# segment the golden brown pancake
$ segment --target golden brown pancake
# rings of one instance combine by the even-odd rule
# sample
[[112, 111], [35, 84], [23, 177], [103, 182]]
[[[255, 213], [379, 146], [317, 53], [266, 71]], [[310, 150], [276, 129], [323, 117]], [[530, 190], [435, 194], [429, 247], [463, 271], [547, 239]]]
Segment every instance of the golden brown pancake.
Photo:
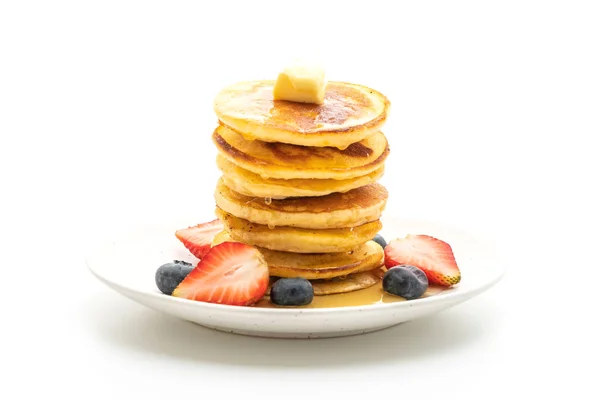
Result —
[[246, 136], [263, 141], [320, 147], [330, 146], [344, 148], [365, 138], [380, 130], [386, 120], [390, 103], [384, 95], [368, 87], [344, 82], [329, 82], [326, 87], [325, 100], [323, 105], [309, 104], [278, 100], [273, 100], [273, 91], [274, 81], [253, 81], [236, 83], [225, 88], [215, 97], [214, 109], [220, 121]]
[[384, 168], [383, 166], [369, 174], [355, 178], [342, 180], [326, 179], [264, 179], [259, 175], [235, 165], [219, 154], [217, 157], [217, 166], [223, 173], [222, 177], [224, 184], [233, 190], [245, 196], [278, 199], [282, 199], [290, 197], [311, 197], [324, 196], [333, 193], [344, 193], [356, 188], [377, 182], [384, 175]]
[[355, 178], [369, 174], [381, 168], [389, 153], [388, 143], [383, 133], [377, 132], [362, 141], [352, 144], [344, 150], [340, 150], [334, 147], [309, 147], [278, 143], [272, 143], [255, 140], [247, 140], [240, 134], [226, 126], [220, 125], [214, 132], [212, 138], [220, 154], [229, 161], [243, 168], [259, 175], [264, 179], [270, 178], [277, 179], [336, 179], [341, 180]]
[[[320, 279], [328, 279], [360, 272], [373, 270], [382, 267], [384, 260], [384, 255], [382, 247], [373, 241], [369, 241], [350, 252], [333, 253], [305, 254], [277, 251], [257, 247], [263, 255], [269, 267], [270, 275], [278, 277], [291, 278]], [[213, 246], [220, 243], [233, 240], [226, 231], [222, 231], [213, 238]]]
[[343, 277], [334, 278], [330, 280], [314, 281], [311, 282], [314, 290], [314, 295], [318, 296], [342, 293], [346, 293], [366, 288], [381, 282], [383, 275], [383, 270], [380, 269], [353, 274]]
[[273, 250], [301, 253], [326, 253], [350, 251], [372, 239], [381, 229], [382, 225], [379, 220], [351, 228], [320, 229], [320, 230], [289, 227], [275, 227], [271, 228], [266, 225], [256, 224], [229, 214], [217, 207], [216, 212], [217, 217], [223, 222], [225, 228], [233, 239], [248, 244]]
[[293, 198], [265, 201], [265, 198], [250, 197], [242, 195], [228, 188], [220, 179], [215, 192], [215, 198], [217, 206], [226, 212], [253, 223], [278, 227], [285, 226], [312, 229], [348, 228], [362, 225], [379, 219], [385, 207], [388, 195], [387, 190], [381, 185], [376, 183], [358, 188], [345, 193], [334, 193], [323, 197]]
[[[381, 282], [384, 272], [383, 268], [352, 274], [342, 277], [324, 280], [311, 280], [315, 297], [335, 294], [347, 293], [367, 288]], [[267, 290], [265, 299], [268, 299], [272, 284], [270, 284]]]

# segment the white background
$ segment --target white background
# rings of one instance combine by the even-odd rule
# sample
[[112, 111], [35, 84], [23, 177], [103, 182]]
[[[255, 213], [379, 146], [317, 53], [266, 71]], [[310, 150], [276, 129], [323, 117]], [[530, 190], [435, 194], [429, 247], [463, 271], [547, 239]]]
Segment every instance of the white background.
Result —
[[[2, 275], [0, 279], [2, 398], [67, 397], [122, 399], [171, 398], [337, 398], [355, 393], [373, 398], [484, 398], [555, 395], [594, 398], [598, 350], [599, 187], [600, 81], [600, 13], [597, 1], [474, 1], [362, 2], [168, 1], [106, 1], [98, 2], [5, 1], [0, 3], [0, 136]], [[438, 315], [378, 333], [350, 338], [314, 341], [263, 340], [216, 333], [154, 312], [122, 298], [94, 280], [83, 263], [88, 248], [137, 223], [189, 215], [213, 206], [212, 191], [218, 175], [209, 138], [216, 121], [210, 104], [221, 86], [243, 79], [273, 78], [288, 56], [315, 55], [324, 59], [329, 79], [363, 83], [384, 92], [392, 102], [392, 114], [385, 130], [392, 148], [384, 181], [391, 193], [387, 213], [456, 224], [498, 243], [509, 271], [504, 280], [486, 294]]]

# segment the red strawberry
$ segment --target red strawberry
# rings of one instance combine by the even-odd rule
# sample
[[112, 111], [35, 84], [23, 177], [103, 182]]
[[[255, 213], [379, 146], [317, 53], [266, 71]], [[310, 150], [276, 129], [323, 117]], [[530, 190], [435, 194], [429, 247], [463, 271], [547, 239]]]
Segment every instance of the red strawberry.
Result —
[[449, 244], [443, 241], [427, 235], [409, 235], [404, 238], [391, 241], [385, 248], [385, 265], [389, 268], [403, 264], [413, 265], [424, 271], [428, 279], [430, 284], [436, 284], [446, 286], [451, 286], [460, 282], [461, 275], [454, 256], [452, 249]]
[[212, 221], [176, 231], [175, 235], [193, 255], [200, 259], [210, 250], [212, 241], [216, 234], [223, 230], [223, 224], [218, 218]]
[[264, 296], [269, 283], [269, 269], [261, 253], [254, 247], [246, 244], [235, 242], [224, 242], [213, 247], [179, 285], [174, 289], [172, 296], [193, 300], [213, 303], [244, 306], [253, 304]]

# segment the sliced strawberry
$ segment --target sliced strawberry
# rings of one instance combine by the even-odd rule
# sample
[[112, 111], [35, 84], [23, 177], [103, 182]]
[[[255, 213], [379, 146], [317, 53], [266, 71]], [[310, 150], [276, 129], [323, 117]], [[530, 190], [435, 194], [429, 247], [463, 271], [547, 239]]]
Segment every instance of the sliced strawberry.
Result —
[[218, 218], [212, 221], [176, 231], [175, 235], [194, 256], [200, 259], [210, 250], [212, 240], [216, 234], [223, 230], [223, 224]]
[[246, 244], [234, 242], [224, 242], [210, 249], [199, 263], [175, 289], [172, 294], [173, 296], [198, 301], [239, 306], [251, 305], [263, 297], [269, 284], [269, 270], [262, 254], [254, 247]]
[[391, 241], [385, 248], [385, 265], [389, 268], [403, 264], [413, 265], [424, 271], [428, 279], [430, 284], [436, 284], [446, 286], [451, 286], [460, 282], [461, 278], [461, 274], [457, 265], [451, 246], [445, 242], [436, 238], [425, 235], [409, 235], [404, 238]]

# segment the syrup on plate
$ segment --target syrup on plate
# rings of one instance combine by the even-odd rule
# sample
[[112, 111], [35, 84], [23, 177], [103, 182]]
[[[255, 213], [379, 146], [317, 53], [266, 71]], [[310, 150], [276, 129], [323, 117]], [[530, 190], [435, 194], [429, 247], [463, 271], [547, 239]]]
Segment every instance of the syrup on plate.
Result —
[[[354, 306], [359, 306], [406, 301], [404, 298], [388, 294], [383, 291], [381, 282], [370, 287], [347, 293], [336, 294], [321, 296], [314, 296], [312, 303], [306, 306], [293, 308], [332, 308]], [[270, 302], [268, 298], [265, 298], [256, 303], [255, 307], [268, 308], [291, 308], [293, 307], [280, 307]], [[442, 292], [445, 288], [438, 286], [430, 286], [426, 291], [422, 297], [428, 297]]]

